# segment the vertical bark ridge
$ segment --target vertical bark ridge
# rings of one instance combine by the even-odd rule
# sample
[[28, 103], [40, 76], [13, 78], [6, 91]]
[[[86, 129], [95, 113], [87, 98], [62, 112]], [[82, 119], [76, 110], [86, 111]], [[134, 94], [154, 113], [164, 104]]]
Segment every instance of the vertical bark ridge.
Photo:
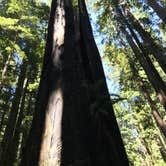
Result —
[[91, 109], [92, 119], [94, 127], [94, 131], [93, 133], [95, 138], [94, 142], [94, 146], [93, 148], [94, 152], [92, 152], [93, 157], [93, 165], [101, 165], [120, 164], [125, 163], [127, 166], [128, 162], [121, 138], [119, 130], [113, 110], [110, 100], [108, 90], [106, 84], [105, 77], [102, 65], [100, 56], [96, 45], [94, 39], [85, 3], [85, 1], [79, 0], [80, 22], [81, 43], [84, 50], [82, 58], [84, 62], [84, 58], [83, 56], [87, 56], [86, 60], [90, 69], [91, 77], [91, 81], [89, 85], [91, 89], [90, 99], [91, 103]]
[[[40, 165], [44, 164], [49, 165], [83, 165], [87, 166], [94, 165], [106, 165], [124, 163], [128, 164], [126, 156], [116, 120], [111, 105], [100, 57], [96, 46], [94, 40], [89, 20], [87, 21], [88, 16], [87, 13], [82, 23], [82, 15], [80, 13], [80, 28], [77, 28], [80, 32], [75, 31], [75, 23], [72, 4], [70, 0], [58, 0], [56, 1], [52, 1], [52, 5], [50, 17], [48, 35], [41, 79], [36, 106], [36, 110], [33, 121], [31, 130], [27, 142], [27, 144], [23, 152], [23, 158], [21, 164], [23, 166], [36, 165]], [[91, 102], [99, 102], [92, 93], [90, 87], [97, 86], [91, 83], [92, 80], [94, 84], [101, 81], [100, 85], [97, 89], [97, 97], [102, 96], [102, 103], [100, 100], [102, 118], [100, 119], [100, 115], [97, 115], [99, 120], [96, 121], [94, 125], [93, 118], [91, 109]], [[108, 106], [112, 113], [102, 113], [102, 107], [104, 110], [104, 102], [106, 98], [108, 101]], [[90, 40], [85, 37], [87, 34], [83, 31], [84, 27], [83, 22], [86, 25], [85, 29], [91, 39]], [[96, 140], [96, 131], [100, 135]], [[95, 143], [101, 144], [96, 149]], [[80, 39], [77, 39], [77, 34], [80, 34]], [[86, 60], [89, 64], [85, 67], [85, 62]], [[109, 136], [109, 132], [113, 132], [113, 135]], [[88, 51], [90, 49], [95, 49], [92, 52]], [[96, 158], [99, 158], [100, 156], [99, 163], [98, 163]], [[90, 47], [86, 44], [84, 43], [89, 42]], [[88, 76], [88, 70], [92, 74]], [[83, 10], [85, 13], [85, 3]], [[102, 155], [99, 154], [102, 149]], [[81, 56], [85, 55], [85, 59]], [[93, 97], [95, 101], [91, 101]], [[92, 121], [94, 126], [92, 129]], [[98, 150], [94, 154], [93, 151]], [[108, 133], [108, 138], [105, 134]], [[90, 80], [91, 84], [89, 84], [89, 78]], [[106, 118], [108, 114], [110, 117]], [[93, 56], [94, 60], [90, 57]]]

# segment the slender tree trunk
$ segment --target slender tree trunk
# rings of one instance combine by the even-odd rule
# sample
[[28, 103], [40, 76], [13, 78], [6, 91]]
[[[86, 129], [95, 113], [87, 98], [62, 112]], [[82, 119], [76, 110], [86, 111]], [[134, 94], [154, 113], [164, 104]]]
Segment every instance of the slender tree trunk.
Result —
[[2, 73], [0, 84], [0, 90], [3, 88], [4, 78], [6, 74], [8, 66], [9, 66], [11, 58], [11, 54], [9, 54], [4, 67]]
[[152, 112], [152, 114], [161, 132], [164, 136], [166, 139], [166, 125], [162, 118], [161, 117], [161, 116], [156, 107], [155, 104], [151, 98], [149, 93], [148, 92], [148, 91], [142, 79], [139, 75], [137, 70], [136, 69], [134, 65], [134, 63], [129, 56], [126, 50], [125, 49], [124, 45], [123, 45], [122, 41], [120, 41], [122, 46], [125, 51], [126, 57], [127, 55], [127, 58], [129, 61], [130, 66], [133, 73], [134, 79], [138, 82], [140, 83], [141, 91], [143, 92], [145, 99], [147, 99], [148, 102], [151, 108]]
[[[140, 136], [139, 138], [142, 145], [144, 149], [144, 154], [145, 156], [143, 157], [147, 157], [147, 154], [149, 156], [150, 160], [148, 160], [147, 165], [149, 166], [153, 166], [154, 165], [154, 161], [152, 153], [149, 145], [148, 144], [148, 143], [145, 138], [144, 138]], [[140, 133], [141, 133], [142, 130], [144, 130], [142, 126], [143, 125], [139, 125], [137, 126]]]
[[[118, 22], [121, 24], [120, 28], [121, 30], [124, 34], [137, 59], [139, 60], [141, 65], [145, 71], [146, 74], [148, 78], [156, 92], [161, 104], [164, 106], [164, 107], [166, 111], [166, 86], [164, 82], [155, 68], [148, 55], [147, 52], [142, 45], [139, 40], [137, 36], [124, 16], [121, 10], [118, 6], [118, 4], [116, 0], [114, 3], [115, 6], [115, 10], [117, 17]], [[132, 36], [129, 35], [125, 28], [125, 24], [126, 25], [130, 32]], [[135, 43], [132, 38], [133, 37], [137, 44], [137, 45]], [[136, 46], [138, 45], [138, 47]]]
[[141, 83], [141, 89], [150, 106], [152, 111], [153, 116], [160, 130], [163, 134], [165, 137], [166, 139], [166, 123], [162, 120], [161, 116], [156, 107], [148, 92], [146, 87], [143, 82], [142, 80]]
[[148, 5], [153, 8], [153, 9], [162, 20], [165, 24], [166, 22], [166, 9], [160, 5], [157, 1], [158, 0], [147, 0]]
[[1, 118], [0, 125], [0, 132], [2, 130], [3, 126], [4, 120], [6, 113], [6, 111], [3, 111]]
[[6, 75], [7, 69], [11, 59], [11, 54], [9, 54], [6, 62], [2, 72], [2, 81], [4, 77]]
[[152, 63], [148, 57], [143, 55], [142, 51], [141, 53], [140, 51], [132, 39], [132, 38], [125, 29], [124, 27], [121, 27], [122, 32], [125, 34], [126, 38], [134, 53], [136, 57], [139, 61], [145, 72], [148, 78], [156, 92], [161, 104], [163, 105], [166, 110], [166, 89], [165, 84], [159, 75]]
[[161, 137], [158, 136], [158, 140], [157, 138], [158, 142], [158, 144], [160, 151], [162, 157], [165, 162], [166, 162], [166, 149]]
[[[29, 132], [31, 124], [27, 124], [29, 125], [25, 124], [28, 122], [26, 121], [22, 127], [22, 130], [20, 134], [21, 139], [20, 142], [20, 149], [19, 158], [22, 159], [24, 150], [25, 148], [26, 141], [28, 137]], [[26, 115], [24, 116], [33, 116], [31, 115], [35, 112], [32, 113], [32, 106], [36, 105], [35, 104], [33, 101], [34, 96], [34, 92], [30, 92], [28, 97], [27, 112], [25, 113]], [[29, 126], [28, 128], [26, 127]]]
[[[160, 76], [158, 72], [155, 68], [149, 57], [147, 52], [143, 47], [135, 33], [132, 29], [128, 23], [127, 25], [128, 27], [138, 46], [138, 47], [131, 40], [133, 47], [134, 50], [135, 48], [135, 55], [138, 54], [137, 57], [141, 62], [142, 60], [142, 67], [144, 68], [145, 72], [147, 75], [152, 85], [156, 92], [160, 102], [164, 107], [166, 111], [166, 87], [165, 83]], [[138, 48], [139, 47], [141, 51], [141, 53]]]
[[[48, 35], [45, 55], [41, 79], [35, 113], [29, 137], [23, 153], [22, 166], [39, 165], [76, 165], [98, 165], [123, 164], [128, 165], [127, 159], [114, 115], [113, 113], [104, 113], [99, 116], [104, 118], [97, 121], [95, 127], [92, 127], [92, 122], [91, 113], [96, 110], [91, 111], [91, 107], [92, 95], [90, 95], [89, 81], [93, 86], [100, 78], [102, 81], [103, 94], [109, 95], [105, 84], [105, 80], [98, 52], [93, 38], [91, 29], [86, 10], [84, 1], [79, 3], [80, 9], [80, 38], [79, 43], [76, 38], [78, 33], [74, 29], [75, 25], [71, 2], [66, 0], [58, 0], [56, 1], [52, 1], [52, 5], [48, 30]], [[100, 128], [104, 129], [105, 131], [100, 130], [99, 133], [96, 133]], [[97, 149], [95, 147], [93, 141], [96, 143]], [[98, 61], [96, 61], [96, 56], [98, 56]], [[98, 77], [96, 71], [98, 71], [99, 76]], [[84, 64], [88, 61], [88, 65]], [[95, 135], [97, 134], [101, 134], [101, 136]], [[90, 69], [86, 70], [88, 66]]]
[[20, 75], [18, 81], [16, 91], [13, 99], [12, 104], [10, 111], [8, 120], [7, 125], [5, 130], [4, 135], [1, 146], [2, 150], [1, 152], [0, 161], [1, 165], [7, 166], [5, 164], [5, 163], [7, 160], [8, 154], [7, 156], [7, 151], [9, 147], [9, 143], [10, 143], [13, 136], [13, 133], [15, 129], [15, 126], [17, 118], [18, 112], [21, 96], [23, 90], [23, 86], [26, 75], [26, 67], [24, 63], [23, 63], [21, 67]]
[[132, 25], [134, 28], [140, 35], [144, 42], [146, 47], [150, 53], [154, 55], [155, 58], [158, 62], [160, 66], [166, 74], [166, 59], [164, 53], [165, 55], [166, 50], [155, 43], [154, 39], [151, 37], [150, 33], [145, 30], [144, 29], [136, 18], [128, 11], [127, 12], [128, 17], [129, 15], [129, 19], [132, 24]]
[[[31, 125], [31, 123], [27, 125], [27, 121], [28, 122], [27, 120], [23, 126], [22, 125], [21, 139], [20, 148], [20, 152], [19, 156], [21, 160], [23, 155], [23, 154], [25, 147], [26, 143], [29, 133]], [[30, 92], [28, 99], [27, 109], [26, 116], [32, 116], [34, 113], [34, 107], [35, 103], [34, 99], [36, 98], [36, 94], [33, 90], [32, 92]], [[26, 127], [29, 126], [28, 128]]]
[[3, 103], [3, 104], [1, 108], [3, 108], [3, 110], [0, 123], [0, 131], [4, 131], [3, 130], [5, 127], [5, 123], [4, 125], [5, 119], [8, 115], [9, 111], [9, 110], [11, 103], [10, 98], [11, 100], [11, 95], [12, 95], [10, 90], [9, 90], [7, 95], [5, 99], [3, 99], [7, 102]]
[[25, 86], [23, 91], [22, 94], [22, 98], [21, 102], [20, 109], [16, 125], [15, 130], [13, 134], [13, 138], [11, 140], [8, 151], [7, 153], [8, 153], [9, 158], [6, 162], [6, 165], [11, 165], [16, 162], [18, 151], [20, 139], [20, 134], [21, 124], [24, 117], [24, 113], [25, 103], [26, 93], [28, 84], [28, 80], [26, 80]]
[[149, 146], [144, 138], [140, 138], [141, 140], [142, 145], [144, 146], [144, 151], [145, 149], [144, 154], [145, 152], [145, 158], [148, 154], [150, 158], [151, 159], [147, 161], [147, 165], [149, 166], [153, 166], [154, 164], [154, 162], [151, 151], [150, 150]]

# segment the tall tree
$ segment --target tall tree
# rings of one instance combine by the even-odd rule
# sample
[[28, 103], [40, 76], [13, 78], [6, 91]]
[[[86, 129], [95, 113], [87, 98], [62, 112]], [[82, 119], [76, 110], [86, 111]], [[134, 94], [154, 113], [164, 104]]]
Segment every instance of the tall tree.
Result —
[[[22, 161], [22, 165], [38, 165], [42, 164], [51, 165], [66, 165], [70, 164], [75, 165], [120, 165], [124, 164], [128, 166], [128, 162], [115, 118], [106, 86], [103, 70], [101, 66], [100, 58], [94, 40], [84, 1], [79, 1], [80, 25], [79, 23], [80, 30], [76, 33], [80, 34], [80, 38], [79, 43], [76, 43], [76, 34], [74, 29], [75, 25], [72, 4], [70, 0], [52, 0], [50, 19], [48, 29], [48, 35], [44, 60], [42, 73], [35, 113], [31, 130], [24, 152]], [[101, 89], [103, 92], [105, 101], [109, 103], [104, 107], [103, 99], [97, 106], [98, 99], [91, 95], [93, 86], [98, 87], [99, 92], [97, 98], [101, 93]]]
[[[90, 77], [91, 82], [90, 86], [93, 87], [93, 92], [92, 96], [90, 93], [91, 100], [91, 104], [96, 107], [96, 104], [100, 106], [102, 108], [95, 108], [97, 109], [95, 112], [94, 110], [94, 115], [101, 118], [98, 119], [103, 127], [103, 133], [100, 133], [100, 135], [97, 141], [101, 139], [101, 142], [96, 142], [94, 146], [95, 147], [100, 159], [100, 153], [103, 153], [102, 156], [105, 161], [105, 165], [109, 164], [110, 163], [115, 163], [120, 160], [119, 164], [120, 164], [122, 159], [125, 160], [126, 156], [123, 154], [125, 154], [122, 142], [115, 117], [112, 106], [110, 102], [110, 96], [107, 89], [104, 73], [101, 62], [99, 53], [94, 40], [91, 26], [86, 8], [85, 1], [79, 1], [80, 15], [80, 31], [82, 39], [84, 44], [84, 48], [86, 52], [83, 54], [87, 55], [87, 57], [89, 62], [89, 66], [91, 74], [91, 79]], [[109, 157], [110, 159], [109, 154], [115, 155], [109, 162]], [[96, 161], [96, 164], [100, 162], [100, 161], [96, 160], [96, 153], [94, 157]], [[116, 154], [117, 149], [123, 153]], [[107, 134], [110, 132], [108, 131], [112, 131], [112, 135], [111, 133], [108, 138]], [[107, 139], [103, 139], [103, 134], [104, 136], [105, 134]], [[109, 143], [114, 141], [114, 145]], [[104, 107], [103, 102], [107, 102], [106, 103]], [[97, 111], [98, 109], [102, 110], [103, 108], [103, 111]], [[112, 120], [109, 120], [109, 117], [112, 117]], [[96, 138], [97, 133], [94, 133]], [[103, 162], [104, 161], [101, 161], [102, 166]], [[98, 143], [99, 147], [96, 146]], [[96, 123], [100, 123], [98, 122], [93, 122]], [[97, 126], [94, 127], [97, 128]], [[105, 160], [104, 158], [105, 155]], [[114, 159], [115, 161], [112, 160]]]
[[130, 56], [125, 48], [125, 44], [123, 43], [122, 39], [119, 39], [121, 44], [121, 48], [122, 47], [129, 62], [130, 67], [132, 72], [133, 78], [138, 84], [140, 87], [140, 91], [142, 92], [150, 107], [152, 112], [152, 114], [158, 126], [161, 131], [161, 132], [166, 138], [166, 125], [161, 116], [154, 102], [151, 97], [147, 87], [146, 86], [145, 82], [143, 80], [140, 76], [139, 73], [134, 64], [134, 62]]
[[[152, 87], [148, 84], [146, 75], [143, 69], [140, 64], [140, 59], [151, 69], [150, 65], [152, 61], [154, 63], [153, 69], [157, 69], [160, 73], [158, 73], [162, 79], [165, 80], [164, 74], [156, 62], [151, 55], [150, 50], [142, 39], [137, 30], [132, 26], [132, 22], [128, 18], [128, 16], [123, 17], [121, 24], [118, 19], [114, 17], [117, 16], [117, 12], [114, 9], [113, 1], [104, 1], [98, 0], [95, 7], [98, 18], [99, 31], [103, 37], [102, 44], [104, 44], [104, 53], [103, 60], [108, 66], [105, 67], [110, 69], [107, 76], [117, 84], [114, 84], [115, 87], [112, 91], [116, 90], [120, 97], [128, 99], [121, 101], [119, 105], [116, 103], [114, 104], [118, 115], [118, 120], [120, 124], [127, 152], [128, 153], [130, 162], [134, 165], [140, 165], [140, 163], [144, 163], [148, 165], [162, 165], [165, 163], [162, 159], [164, 152], [161, 150], [160, 146], [164, 149], [164, 144], [161, 144], [156, 141], [156, 131], [161, 138], [163, 142], [164, 141], [155, 123], [152, 113], [152, 111], [149, 107], [148, 100], [145, 100], [139, 84], [138, 76], [135, 76], [136, 80], [134, 78], [135, 71], [132, 71], [129, 66], [131, 62], [137, 70], [142, 79], [146, 82], [146, 89], [153, 100], [157, 110], [162, 114], [160, 114], [165, 120], [165, 113], [163, 109], [158, 102], [154, 91]], [[131, 0], [127, 1], [116, 1], [117, 3], [119, 2], [119, 8], [122, 10], [123, 7], [130, 7], [129, 10], [141, 24], [144, 29], [153, 37], [154, 41], [159, 47], [163, 47], [164, 44], [159, 35], [160, 35], [158, 23], [156, 17], [152, 17], [154, 14], [154, 12], [148, 8], [144, 1], [136, 1]], [[137, 51], [133, 52], [124, 36], [125, 36], [122, 30], [119, 30], [119, 25], [124, 28], [129, 35], [129, 39], [133, 41], [134, 45], [137, 47]], [[122, 38], [125, 44], [126, 53], [119, 43], [119, 38]], [[125, 54], [127, 54], [132, 58], [129, 61]], [[138, 53], [139, 57], [138, 57], [133, 54], [136, 52]], [[129, 140], [135, 140], [134, 144], [130, 141], [126, 141]], [[135, 137], [134, 139], [131, 132], [133, 132]], [[152, 76], [155, 72], [152, 72], [150, 75]], [[148, 61], [145, 56], [150, 58]], [[110, 85], [112, 83], [112, 81], [109, 81]], [[127, 23], [123, 21], [126, 19]], [[154, 149], [158, 149], [155, 152]], [[155, 80], [158, 82], [158, 79]], [[125, 14], [124, 12], [121, 13]], [[133, 156], [136, 155], [137, 157]], [[144, 6], [142, 4], [143, 2]], [[131, 129], [130, 133], [129, 131]]]
[[151, 83], [156, 92], [161, 104], [163, 105], [166, 110], [166, 89], [165, 84], [156, 70], [148, 56], [145, 54], [144, 56], [144, 52], [140, 52], [139, 49], [132, 39], [132, 38], [125, 29], [124, 27], [121, 27], [122, 32], [125, 34], [126, 38], [134, 53], [136, 57], [140, 62], [140, 63], [145, 71], [149, 80]]
[[21, 67], [21, 69], [18, 81], [17, 86], [14, 97], [13, 99], [11, 108], [8, 119], [7, 126], [6, 126], [3, 138], [1, 145], [1, 149], [0, 160], [1, 165], [8, 165], [5, 163], [9, 160], [6, 159], [8, 152], [8, 151], [10, 148], [10, 144], [12, 140], [14, 132], [18, 114], [20, 101], [21, 101], [21, 97], [23, 90], [24, 81], [26, 77], [26, 62], [24, 62]]
[[[163, 105], [166, 110], [166, 87], [165, 83], [160, 76], [158, 72], [155, 68], [151, 60], [148, 55], [147, 51], [144, 48], [142, 44], [136, 34], [133, 30], [131, 26], [126, 19], [123, 14], [121, 9], [118, 4], [117, 1], [113, 1], [113, 6], [114, 4], [115, 10], [116, 18], [120, 25], [121, 31], [125, 34], [126, 38], [138, 60], [140, 60], [140, 62], [146, 73], [148, 77], [148, 78], [156, 92], [161, 104]], [[130, 35], [126, 29], [126, 26], [130, 32], [132, 36], [130, 36]], [[134, 42], [132, 38], [134, 38], [135, 42]], [[140, 52], [139, 50], [140, 48]]]
[[145, 47], [147, 47], [149, 52], [154, 55], [154, 56], [165, 73], [166, 73], [166, 58], [164, 57], [165, 52], [166, 52], [162, 46], [158, 46], [155, 42], [155, 40], [151, 37], [150, 33], [145, 30], [144, 29], [139, 22], [132, 14], [130, 11], [127, 11], [127, 15], [129, 16], [129, 20], [131, 21], [131, 26], [133, 26], [136, 31], [137, 29], [137, 31], [140, 35], [144, 42]]
[[25, 111], [24, 113], [25, 106], [25, 102], [27, 90], [28, 84], [28, 80], [26, 79], [24, 84], [26, 85], [23, 87], [22, 98], [20, 104], [20, 108], [16, 124], [15, 125], [15, 130], [14, 130], [12, 138], [9, 144], [9, 147], [7, 152], [6, 152], [8, 155], [8, 160], [7, 157], [5, 158], [6, 162], [5, 165], [13, 165], [11, 164], [16, 163], [17, 156], [19, 149], [20, 135], [21, 125], [24, 117]]

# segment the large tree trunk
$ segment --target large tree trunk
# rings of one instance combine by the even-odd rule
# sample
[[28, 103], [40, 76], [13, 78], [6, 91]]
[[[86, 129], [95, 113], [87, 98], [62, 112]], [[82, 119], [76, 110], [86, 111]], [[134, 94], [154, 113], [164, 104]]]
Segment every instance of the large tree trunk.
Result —
[[27, 141], [27, 144], [23, 153], [22, 165], [26, 166], [33, 165], [66, 165], [76, 165], [81, 163], [85, 165], [89, 165], [89, 150], [90, 146], [88, 138], [88, 134], [90, 134], [88, 124], [89, 126], [88, 118], [87, 97], [79, 99], [86, 90], [84, 87], [84, 80], [80, 80], [79, 75], [83, 75], [77, 69], [77, 61], [75, 45], [74, 24], [71, 3], [70, 1], [54, 0], [52, 4], [49, 25], [47, 42], [42, 74], [39, 89], [38, 99], [32, 126], [29, 137]]
[[9, 143], [10, 143], [13, 136], [13, 131], [14, 133], [17, 118], [19, 107], [21, 97], [23, 89], [23, 86], [26, 75], [26, 65], [24, 62], [21, 67], [21, 69], [19, 77], [15, 94], [13, 99], [12, 104], [10, 111], [8, 120], [7, 125], [5, 129], [4, 135], [3, 138], [1, 145], [1, 150], [0, 161], [1, 165], [2, 165], [6, 166], [5, 161], [6, 163], [8, 155]]
[[[23, 166], [38, 165], [76, 165], [96, 165], [100, 165], [121, 164], [129, 165], [127, 159], [121, 139], [113, 111], [111, 106], [111, 113], [103, 113], [95, 122], [96, 125], [92, 126], [92, 120], [91, 115], [93, 112], [91, 107], [92, 96], [90, 90], [90, 86], [96, 86], [95, 83], [101, 79], [102, 81], [101, 85], [104, 95], [108, 96], [108, 92], [106, 87], [104, 75], [99, 56], [93, 37], [86, 10], [85, 9], [85, 2], [80, 2], [80, 32], [75, 33], [74, 29], [75, 25], [71, 2], [68, 0], [56, 0], [52, 2], [47, 41], [43, 68], [34, 118], [27, 144], [23, 153], [23, 158], [21, 163]], [[77, 39], [77, 34], [80, 34], [80, 40]], [[96, 149], [94, 143], [98, 143]], [[98, 60], [96, 62], [96, 56], [98, 56]], [[96, 131], [99, 131], [99, 136]], [[85, 64], [86, 61], [89, 64]], [[99, 101], [95, 99], [97, 103]]]
[[100, 56], [95, 42], [93, 36], [93, 34], [84, 0], [79, 0], [80, 18], [80, 23], [81, 43], [83, 46], [83, 55], [85, 70], [88, 73], [89, 87], [92, 92], [90, 95], [91, 103], [91, 107], [92, 117], [94, 125], [94, 137], [96, 137], [96, 143], [94, 139], [94, 145], [92, 154], [94, 155], [93, 159], [94, 165], [117, 165], [128, 164], [128, 163], [124, 148], [116, 120], [111, 103], [110, 98], [107, 87], [103, 69]]
[[147, 0], [148, 5], [152, 7], [153, 9], [162, 20], [165, 24], [166, 22], [166, 9], [160, 5], [157, 1], [158, 0]]
[[160, 66], [166, 74], [166, 60], [165, 56], [166, 50], [155, 43], [154, 39], [151, 37], [150, 33], [145, 30], [144, 29], [136, 18], [128, 11], [127, 10], [127, 15], [130, 17], [128, 17], [131, 23], [131, 24], [135, 30], [139, 33], [145, 44], [145, 46], [148, 50], [149, 53], [153, 54], [155, 58], [158, 62]]

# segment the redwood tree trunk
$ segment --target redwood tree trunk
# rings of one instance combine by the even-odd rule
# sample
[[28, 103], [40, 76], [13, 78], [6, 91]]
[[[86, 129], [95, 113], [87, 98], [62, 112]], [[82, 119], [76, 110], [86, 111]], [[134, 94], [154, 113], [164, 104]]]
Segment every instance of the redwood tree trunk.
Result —
[[92, 92], [90, 95], [91, 108], [94, 131], [93, 133], [96, 140], [93, 141], [94, 145], [92, 154], [93, 156], [93, 165], [117, 165], [128, 164], [126, 155], [121, 137], [119, 130], [114, 113], [111, 103], [110, 98], [106, 84], [106, 82], [101, 60], [96, 44], [94, 40], [93, 34], [84, 0], [79, 0], [80, 18], [80, 23], [81, 43], [83, 46], [84, 51], [82, 56], [84, 60], [86, 58], [83, 64], [86, 64], [85, 71], [86, 69], [88, 73], [89, 87]]
[[122, 32], [125, 34], [126, 38], [134, 53], [136, 57], [139, 61], [145, 72], [148, 78], [156, 92], [161, 104], [163, 105], [166, 110], [166, 88], [165, 84], [156, 70], [148, 56], [145, 55], [141, 52], [140, 51], [137, 46], [132, 39], [132, 38], [125, 29], [124, 27], [121, 27]]
[[[133, 76], [137, 83], [138, 81], [141, 87], [141, 91], [143, 92], [145, 99], [147, 99], [148, 102], [152, 111], [152, 114], [161, 132], [166, 138], [166, 125], [157, 109], [154, 102], [153, 101], [144, 83], [142, 79], [139, 75], [137, 69], [135, 68], [134, 61], [133, 62], [127, 52], [127, 50], [125, 50], [125, 55], [126, 55], [130, 65], [133, 75]], [[123, 49], [125, 49], [125, 45], [123, 44], [122, 40], [120, 40], [121, 46], [122, 44]]]
[[80, 76], [78, 76], [83, 74], [78, 72], [78, 57], [76, 56], [74, 26], [74, 18], [72, 12], [71, 1], [56, 0], [52, 1], [50, 19], [48, 29], [48, 35], [44, 60], [43, 68], [36, 107], [35, 113], [32, 126], [29, 137], [27, 141], [27, 144], [23, 153], [22, 165], [26, 166], [43, 164], [50, 165], [80, 165], [78, 164], [89, 165], [89, 153], [90, 143], [88, 138], [90, 134], [88, 125], [90, 124], [88, 119], [89, 117], [87, 99], [86, 95], [80, 99], [86, 90], [84, 80], [80, 80]]
[[[117, 14], [117, 19], [120, 24], [121, 24], [120, 28], [122, 32], [125, 36], [136, 57], [140, 62], [141, 65], [145, 71], [146, 74], [148, 78], [156, 92], [161, 104], [164, 106], [164, 107], [166, 111], [166, 86], [164, 82], [160, 76], [158, 72], [155, 68], [149, 57], [147, 52], [142, 45], [139, 40], [137, 36], [124, 16], [121, 10], [118, 5], [117, 1], [114, 1], [116, 16]], [[129, 35], [128, 31], [126, 31], [125, 27], [126, 25], [132, 35]], [[134, 37], [135, 43], [133, 40]]]
[[160, 5], [157, 1], [158, 0], [147, 0], [148, 5], [152, 7], [153, 9], [162, 20], [165, 24], [166, 22], [166, 9]]
[[141, 89], [150, 106], [152, 111], [153, 116], [160, 130], [166, 139], [166, 124], [161, 117], [161, 116], [156, 107], [153, 101], [148, 92], [146, 87], [143, 82], [142, 80], [141, 83]]
[[147, 48], [149, 53], [153, 54], [155, 58], [158, 62], [160, 66], [166, 74], [166, 59], [164, 53], [165, 55], [166, 50], [155, 43], [154, 39], [151, 37], [150, 33], [145, 30], [144, 29], [136, 18], [128, 11], [127, 13], [129, 17], [130, 23], [131, 21], [131, 27], [132, 25], [134, 29], [139, 33], [145, 44], [146, 48]]
[[[123, 164], [128, 165], [128, 161], [124, 149], [117, 124], [110, 101], [110, 98], [106, 108], [106, 106], [103, 102], [108, 100], [108, 91], [106, 87], [105, 79], [98, 51], [94, 41], [84, 1], [79, 2], [80, 10], [80, 17], [79, 32], [75, 32], [75, 25], [73, 13], [73, 8], [69, 0], [53, 0], [52, 2], [50, 18], [48, 29], [48, 35], [44, 60], [43, 68], [34, 118], [26, 147], [25, 147], [21, 164], [22, 166], [39, 165], [76, 165], [80, 166], [83, 165], [87, 166], [102, 165], [108, 166], [111, 164], [116, 165]], [[96, 110], [92, 108], [99, 100], [91, 94], [91, 87], [95, 86], [97, 87], [96, 83], [100, 85], [96, 93], [98, 98], [103, 95], [102, 100], [103, 99], [97, 107], [102, 108], [98, 113], [92, 113]], [[77, 39], [77, 34], [80, 34], [80, 39]], [[104, 108], [106, 111], [101, 112]], [[98, 83], [100, 79], [102, 83]], [[95, 118], [95, 122], [91, 121]]]
[[17, 162], [16, 160], [18, 152], [20, 137], [21, 129], [20, 131], [21, 127], [22, 121], [24, 117], [25, 112], [24, 111], [25, 107], [26, 91], [27, 93], [28, 80], [26, 80], [25, 86], [22, 93], [22, 97], [20, 107], [20, 109], [16, 125], [14, 126], [16, 126], [14, 131], [13, 136], [9, 145], [8, 153], [7, 151], [9, 157], [7, 161], [6, 159], [6, 165], [11, 165], [16, 162]]

